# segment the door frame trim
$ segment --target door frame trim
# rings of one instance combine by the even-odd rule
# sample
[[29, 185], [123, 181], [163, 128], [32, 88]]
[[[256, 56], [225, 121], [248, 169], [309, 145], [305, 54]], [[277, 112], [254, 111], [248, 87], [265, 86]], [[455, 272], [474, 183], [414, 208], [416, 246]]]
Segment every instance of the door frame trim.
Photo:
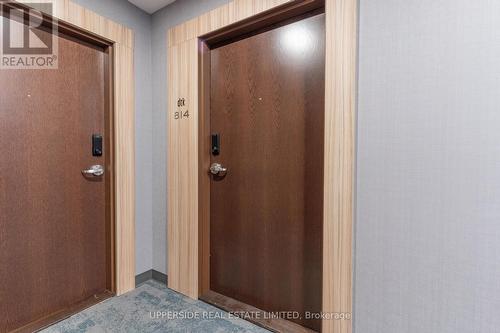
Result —
[[[205, 149], [200, 143], [199, 127], [207, 126], [200, 117], [200, 105], [206, 97], [199, 85], [204, 72], [200, 71], [199, 54], [205, 52], [198, 39], [210, 33], [281, 6], [292, 6], [309, 0], [235, 0], [227, 4], [170, 29], [167, 34], [168, 92], [167, 128], [168, 138], [167, 170], [168, 188], [168, 235], [168, 265], [169, 287], [192, 298], [199, 298], [203, 289], [203, 276], [199, 276], [200, 272], [201, 251], [206, 247], [199, 235], [203, 226], [200, 219], [206, 212], [199, 198], [204, 184], [198, 177], [204, 164], [199, 164], [200, 150]], [[323, 315], [332, 317], [343, 316], [341, 320], [323, 320], [322, 332], [352, 332], [353, 231], [355, 142], [356, 83], [357, 75], [357, 40], [358, 0], [325, 0], [326, 28], [325, 111], [325, 138], [323, 260]], [[175, 121], [174, 113], [182, 110], [190, 110], [190, 118]], [[182, 107], [177, 105], [178, 99], [184, 99]]]
[[[110, 116], [112, 123], [111, 135], [112, 139], [113, 174], [111, 200], [112, 198], [111, 217], [114, 221], [112, 228], [115, 236], [111, 244], [114, 255], [112, 255], [112, 287], [118, 296], [135, 288], [135, 125], [135, 96], [134, 57], [134, 38], [133, 31], [109, 19], [99, 15], [69, 0], [52, 0], [53, 10], [51, 14], [39, 13], [35, 10], [29, 13], [49, 21], [54, 20], [56, 25], [61, 28], [61, 32], [92, 44], [108, 49], [111, 61], [109, 68], [111, 70], [109, 83], [110, 95], [109, 105], [111, 109]], [[25, 8], [29, 6], [29, 2], [0, 0], [1, 5]]]
[[113, 211], [115, 223], [115, 240], [113, 245], [115, 274], [114, 276], [115, 292], [117, 296], [135, 289], [135, 148], [135, 105], [134, 32], [128, 28], [79, 5], [69, 0], [54, 1], [54, 17], [79, 31], [83, 31], [95, 38], [112, 42], [113, 77], [112, 98], [113, 109], [114, 171], [114, 206]]

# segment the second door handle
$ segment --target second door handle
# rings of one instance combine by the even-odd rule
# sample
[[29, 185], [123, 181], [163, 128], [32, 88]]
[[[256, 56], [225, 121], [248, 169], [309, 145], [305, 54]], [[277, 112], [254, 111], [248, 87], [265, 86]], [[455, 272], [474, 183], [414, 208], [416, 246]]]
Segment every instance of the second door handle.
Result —
[[227, 172], [227, 168], [223, 167], [220, 163], [213, 163], [210, 168], [210, 173], [214, 175], [220, 176], [224, 176]]
[[95, 177], [98, 177], [103, 175], [104, 173], [104, 167], [100, 165], [95, 165], [90, 168], [91, 169], [86, 170], [82, 170], [82, 174], [88, 176], [86, 175], [91, 175]]

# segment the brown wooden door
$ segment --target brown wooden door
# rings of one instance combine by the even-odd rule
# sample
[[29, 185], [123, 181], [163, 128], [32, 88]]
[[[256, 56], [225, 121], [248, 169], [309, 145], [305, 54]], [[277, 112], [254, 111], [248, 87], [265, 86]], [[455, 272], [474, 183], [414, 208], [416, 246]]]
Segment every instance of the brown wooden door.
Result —
[[[109, 123], [109, 60], [106, 51], [61, 34], [58, 38], [59, 48], [59, 68], [40, 70], [0, 70], [0, 306], [0, 332], [6, 332], [31, 324], [27, 331], [49, 322], [51, 317], [63, 314], [88, 300], [112, 290], [111, 211], [111, 161]], [[102, 134], [105, 143], [102, 157], [93, 157], [91, 143], [93, 134]], [[98, 164], [104, 166], [106, 171], [102, 177], [83, 177], [82, 170]]]
[[305, 311], [320, 313], [322, 300], [322, 254], [324, 119], [325, 17], [320, 14], [211, 50], [211, 76], [210, 121], [211, 133], [220, 135], [220, 155], [210, 157], [212, 163], [219, 163], [228, 168], [226, 177], [212, 177], [210, 199], [210, 290], [266, 311], [297, 311], [302, 317], [293, 321], [315, 330], [320, 330], [320, 320], [305, 320]]

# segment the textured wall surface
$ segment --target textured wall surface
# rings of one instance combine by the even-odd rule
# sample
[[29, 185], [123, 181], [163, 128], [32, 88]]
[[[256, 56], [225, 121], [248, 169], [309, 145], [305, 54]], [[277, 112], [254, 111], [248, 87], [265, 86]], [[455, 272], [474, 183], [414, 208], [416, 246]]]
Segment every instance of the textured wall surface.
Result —
[[153, 141], [152, 132], [152, 101], [151, 60], [151, 16], [124, 0], [73, 0], [74, 2], [116, 22], [126, 26], [134, 31], [135, 41], [135, 58], [136, 100], [135, 104], [136, 120], [136, 275], [152, 268], [153, 249], [152, 242], [153, 225], [152, 208], [152, 188], [153, 184], [152, 177], [152, 145]]
[[500, 120], [500, 2], [483, 0], [360, 0], [360, 39], [358, 129], [356, 259], [355, 298], [355, 331], [359, 333], [408, 333], [433, 332], [446, 333], [499, 332], [500, 321]]
[[166, 52], [167, 30], [172, 27], [231, 1], [229, 0], [180, 0], [153, 14], [152, 23], [152, 32], [153, 82], [153, 177], [154, 181], [153, 186], [153, 268], [165, 274], [167, 270], [167, 214], [166, 210], [167, 200], [166, 158], [167, 150], [166, 116], [167, 104], [167, 56]]

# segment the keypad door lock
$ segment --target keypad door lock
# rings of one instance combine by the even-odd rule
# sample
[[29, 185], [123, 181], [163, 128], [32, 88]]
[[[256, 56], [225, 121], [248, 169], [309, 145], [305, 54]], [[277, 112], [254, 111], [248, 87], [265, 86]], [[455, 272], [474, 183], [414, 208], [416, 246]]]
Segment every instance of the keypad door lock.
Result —
[[98, 134], [93, 134], [92, 137], [92, 156], [98, 157], [103, 155], [103, 139], [102, 135]]

